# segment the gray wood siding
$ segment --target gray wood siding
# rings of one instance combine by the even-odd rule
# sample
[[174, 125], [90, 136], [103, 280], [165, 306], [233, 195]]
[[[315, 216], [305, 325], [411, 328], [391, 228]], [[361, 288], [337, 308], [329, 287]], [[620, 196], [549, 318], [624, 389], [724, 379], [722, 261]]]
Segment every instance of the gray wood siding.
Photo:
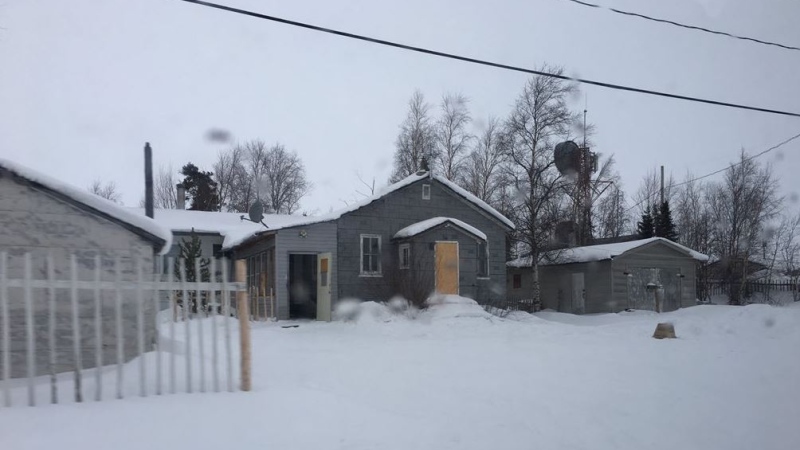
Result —
[[[277, 303], [277, 313], [279, 319], [289, 319], [289, 254], [294, 253], [311, 253], [315, 254], [331, 252], [332, 256], [330, 269], [331, 290], [331, 306], [334, 307], [338, 300], [337, 289], [337, 248], [336, 244], [337, 230], [337, 222], [327, 222], [292, 228], [278, 230], [275, 241], [276, 273]], [[300, 237], [300, 230], [306, 231], [306, 237]]]
[[[154, 245], [123, 226], [56, 198], [48, 192], [10, 178], [0, 169], [0, 249], [9, 252], [8, 278], [21, 278], [23, 274], [23, 254], [31, 252], [34, 278], [45, 278], [47, 254], [54, 256], [56, 278], [68, 279], [70, 275], [70, 254], [78, 256], [79, 280], [94, 280], [94, 257], [99, 254], [102, 259], [102, 279], [108, 281], [115, 280], [113, 261], [117, 258], [121, 259], [123, 280], [136, 280], [136, 259], [143, 259], [145, 274], [152, 274]], [[9, 306], [11, 345], [11, 377], [23, 376], [26, 364], [24, 307], [21, 289], [9, 289]], [[74, 366], [70, 297], [68, 291], [59, 289], [57, 293], [57, 372], [71, 370]], [[94, 294], [90, 291], [79, 291], [79, 312], [81, 327], [82, 364], [84, 368], [94, 367], [95, 361], [94, 318]], [[123, 330], [125, 359], [129, 360], [138, 354], [136, 335], [137, 304], [134, 291], [123, 293]], [[48, 316], [46, 289], [33, 289], [36, 349], [48, 349]], [[115, 342], [114, 309], [114, 292], [102, 292], [103, 342]], [[155, 338], [152, 302], [144, 302], [147, 349], [151, 348]], [[37, 351], [36, 366], [37, 376], [48, 372], [49, 351]], [[102, 357], [106, 363], [116, 362], [116, 346], [105, 345]]]
[[681, 307], [696, 305], [696, 272], [697, 262], [683, 253], [671, 248], [664, 244], [657, 243], [627, 252], [613, 260], [613, 295], [620, 310], [627, 308], [629, 300], [629, 277], [624, 274], [635, 268], [660, 268], [679, 269], [684, 276], [681, 280]]
[[[389, 194], [355, 211], [344, 214], [338, 221], [338, 282], [339, 298], [352, 297], [367, 300], [385, 301], [393, 295], [388, 276], [366, 277], [360, 275], [360, 234], [376, 234], [381, 236], [382, 268], [386, 268], [397, 258], [396, 247], [391, 244], [392, 238], [397, 231], [416, 222], [439, 216], [459, 219], [487, 234], [489, 256], [489, 279], [485, 281], [488, 289], [476, 291], [478, 301], [487, 301], [491, 298], [504, 298], [506, 281], [505, 256], [506, 229], [487, 214], [433, 179], [424, 179]], [[422, 200], [422, 184], [431, 184], [430, 200]]]
[[543, 307], [564, 312], [574, 312], [572, 306], [572, 273], [583, 273], [585, 294], [584, 301], [584, 313], [595, 313], [610, 312], [613, 308], [611, 300], [611, 288], [610, 261], [605, 261], [598, 262], [544, 266], [540, 266], [540, 279], [542, 290]]

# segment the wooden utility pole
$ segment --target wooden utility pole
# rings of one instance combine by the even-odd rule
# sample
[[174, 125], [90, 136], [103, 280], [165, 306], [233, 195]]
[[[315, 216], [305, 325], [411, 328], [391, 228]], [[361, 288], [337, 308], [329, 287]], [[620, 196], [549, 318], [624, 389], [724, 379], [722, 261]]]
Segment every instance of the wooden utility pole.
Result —
[[[251, 391], [251, 338], [249, 318], [249, 305], [248, 292], [240, 289], [237, 293], [237, 310], [240, 328], [240, 351], [241, 391]], [[235, 260], [235, 280], [240, 283], [245, 283], [247, 270], [246, 260]]]
[[665, 200], [665, 195], [664, 197], [665, 192], [664, 181], [664, 165], [660, 166], [660, 202], [659, 207], [664, 204]]

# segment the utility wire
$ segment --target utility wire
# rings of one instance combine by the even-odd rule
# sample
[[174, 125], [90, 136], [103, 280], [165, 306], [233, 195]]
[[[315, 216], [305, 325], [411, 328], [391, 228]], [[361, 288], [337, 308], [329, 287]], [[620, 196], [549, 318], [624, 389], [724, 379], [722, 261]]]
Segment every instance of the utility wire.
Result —
[[691, 25], [681, 23], [665, 19], [656, 18], [642, 14], [626, 11], [578, 0], [566, 0], [577, 4], [589, 7], [608, 10], [618, 14], [635, 17], [651, 21], [672, 25], [679, 27], [708, 33], [727, 37], [756, 43], [764, 45], [773, 46], [789, 50], [800, 51], [800, 47], [791, 46], [744, 36], [737, 35], [726, 32], [714, 30], [702, 27]]
[[257, 18], [358, 40], [420, 53], [486, 66], [569, 81], [612, 89], [713, 105], [794, 117], [800, 117], [800, 113], [765, 108], [682, 95], [609, 83], [574, 77], [488, 61], [443, 52], [370, 37], [309, 24], [241, 9], [200, 0], [179, 0], [189, 3]]
[[[672, 188], [681, 186], [700, 180], [707, 178], [720, 173], [749, 161], [750, 161], [779, 148], [799, 138], [800, 138], [800, 133], [769, 148], [751, 156], [746, 157], [738, 162], [729, 165], [723, 168], [695, 178], [671, 185]], [[624, 213], [628, 213], [635, 208], [650, 200], [651, 199], [644, 199], [624, 211]]]

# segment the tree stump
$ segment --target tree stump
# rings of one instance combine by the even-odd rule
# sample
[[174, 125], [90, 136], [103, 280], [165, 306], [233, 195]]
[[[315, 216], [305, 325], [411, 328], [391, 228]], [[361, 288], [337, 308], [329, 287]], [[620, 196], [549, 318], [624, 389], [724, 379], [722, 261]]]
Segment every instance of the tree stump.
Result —
[[653, 338], [659, 339], [670, 338], [676, 338], [675, 330], [672, 323], [666, 322], [668, 323], [658, 323], [654, 333]]

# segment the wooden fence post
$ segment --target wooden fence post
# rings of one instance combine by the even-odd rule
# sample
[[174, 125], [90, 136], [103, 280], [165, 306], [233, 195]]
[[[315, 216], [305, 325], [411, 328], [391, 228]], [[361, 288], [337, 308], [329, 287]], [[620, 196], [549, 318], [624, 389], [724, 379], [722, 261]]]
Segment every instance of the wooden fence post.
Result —
[[[236, 295], [237, 297], [237, 307], [240, 329], [240, 348], [241, 376], [241, 391], [251, 391], [251, 344], [250, 333], [248, 292], [245, 290], [239, 290]], [[242, 283], [246, 282], [246, 275], [247, 269], [245, 260], [237, 260], [235, 263], [235, 278], [237, 282]]]

